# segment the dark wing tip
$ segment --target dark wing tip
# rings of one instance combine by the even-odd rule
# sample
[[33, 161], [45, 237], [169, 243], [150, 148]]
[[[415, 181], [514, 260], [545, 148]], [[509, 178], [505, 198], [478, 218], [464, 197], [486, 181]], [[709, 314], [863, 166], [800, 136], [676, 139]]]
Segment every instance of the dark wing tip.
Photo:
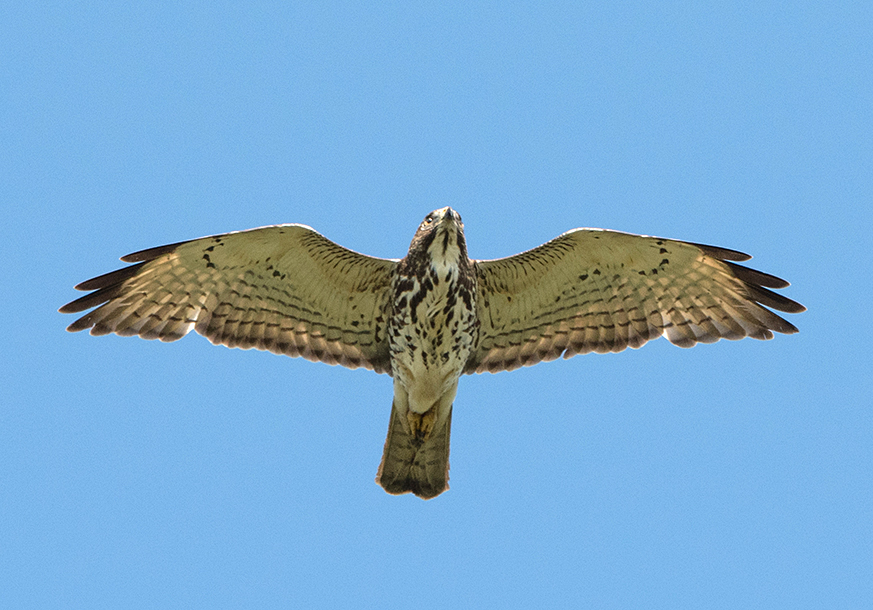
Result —
[[[66, 329], [69, 332], [79, 332], [87, 329], [93, 326], [90, 315], [85, 315], [69, 325]], [[71, 313], [69, 312], [62, 312], [65, 313]]]
[[799, 332], [799, 329], [788, 321], [783, 320], [785, 325], [781, 328], [775, 330], [783, 334], [794, 334]]
[[125, 255], [120, 260], [124, 262], [135, 263], [147, 262], [174, 251], [181, 245], [188, 243], [192, 240], [184, 241], [146, 249]]
[[[127, 280], [136, 275], [144, 263], [139, 263], [89, 279], [75, 286], [76, 290], [91, 292], [60, 307], [58, 311], [65, 314], [78, 313], [99, 306], [116, 296], [121, 285]], [[87, 321], [90, 316], [85, 316], [69, 326], [67, 330], [75, 332], [92, 326]]]
[[76, 313], [83, 310], [79, 308], [77, 302], [80, 299], [77, 299], [64, 305], [58, 309], [59, 313], [67, 314]]
[[[801, 313], [806, 311], [806, 307], [799, 303], [772, 291], [767, 288], [781, 289], [790, 286], [789, 282], [779, 277], [731, 262], [749, 260], [751, 256], [738, 251], [695, 243], [687, 242], [701, 250], [704, 254], [721, 260], [731, 271], [734, 275], [746, 285], [755, 301], [765, 306], [787, 313]], [[777, 330], [786, 334], [797, 333], [798, 329], [783, 319], [785, 326]]]
[[704, 254], [725, 261], [746, 261], [752, 258], [751, 255], [735, 250], [692, 242], [683, 242], [699, 248]]
[[119, 284], [134, 276], [145, 262], [133, 265], [92, 278], [81, 283], [75, 286], [75, 290], [86, 291], [91, 291], [100, 289]]
[[791, 284], [785, 280], [775, 276], [753, 269], [727, 261], [723, 261], [730, 268], [736, 277], [748, 283], [754, 284], [766, 287], [779, 289], [788, 287]]
[[[129, 263], [139, 263], [95, 277], [77, 284], [74, 288], [80, 291], [97, 291], [112, 286], [118, 285], [136, 275], [143, 264], [157, 258], [162, 255], [175, 251], [177, 247], [188, 242], [184, 241], [139, 251], [123, 256], [120, 260]], [[62, 313], [75, 313], [95, 305], [76, 308], [84, 299], [78, 299], [65, 305], [58, 310]]]
[[58, 311], [65, 314], [81, 312], [98, 306], [112, 299], [118, 293], [119, 285], [110, 285], [83, 296], [62, 306]]
[[780, 311], [788, 313], [801, 313], [806, 311], [806, 307], [801, 304], [782, 295], [757, 285], [751, 284], [747, 282], [746, 284], [752, 298], [757, 302], [767, 307]]

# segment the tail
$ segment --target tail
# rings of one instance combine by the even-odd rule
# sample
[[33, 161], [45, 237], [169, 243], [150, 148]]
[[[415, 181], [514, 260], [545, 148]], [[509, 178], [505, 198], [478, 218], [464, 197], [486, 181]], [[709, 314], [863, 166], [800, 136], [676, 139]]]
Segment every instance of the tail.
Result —
[[392, 405], [391, 417], [382, 460], [375, 480], [390, 494], [401, 494], [411, 492], [424, 499], [429, 499], [437, 496], [448, 488], [448, 480], [451, 415], [450, 411], [441, 429], [435, 430], [425, 439], [418, 439], [411, 435], [396, 408]]

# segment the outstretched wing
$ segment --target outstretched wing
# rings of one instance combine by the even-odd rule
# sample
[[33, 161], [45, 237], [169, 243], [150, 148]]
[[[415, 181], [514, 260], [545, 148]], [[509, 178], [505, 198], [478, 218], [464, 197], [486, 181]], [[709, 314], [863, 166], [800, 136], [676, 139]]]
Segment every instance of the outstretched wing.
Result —
[[475, 262], [479, 288], [478, 309], [480, 324], [478, 348], [470, 357], [465, 372], [501, 371], [592, 351], [603, 353], [638, 347], [662, 335], [678, 346], [689, 347], [697, 343], [748, 337], [770, 339], [774, 332], [797, 333], [796, 327], [766, 308], [798, 314], [806, 309], [801, 305], [767, 289], [789, 286], [785, 280], [732, 263], [752, 258], [746, 254], [712, 246], [596, 229], [575, 229], [533, 250], [506, 258]]
[[391, 274], [397, 261], [369, 257], [341, 247], [304, 225], [288, 224], [212, 236], [141, 251], [122, 257], [123, 261], [135, 264], [81, 283], [75, 288], [92, 292], [60, 308], [61, 313], [74, 313], [97, 307], [67, 328], [74, 332], [90, 328], [91, 335], [114, 334], [175, 341], [194, 329], [214, 343], [234, 347], [260, 349], [354, 368], [362, 366], [380, 372], [390, 372], [386, 326]]

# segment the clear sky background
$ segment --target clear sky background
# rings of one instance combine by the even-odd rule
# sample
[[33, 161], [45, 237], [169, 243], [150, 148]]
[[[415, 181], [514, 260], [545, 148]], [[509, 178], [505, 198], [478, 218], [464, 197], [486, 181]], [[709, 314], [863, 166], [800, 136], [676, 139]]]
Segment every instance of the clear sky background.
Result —
[[[9, 3], [0, 10], [0, 179], [4, 320], [0, 405], [0, 605], [4, 608], [563, 608], [873, 608], [873, 359], [869, 356], [873, 212], [873, 6], [868, 2], [749, 2], [383, 3], [120, 3]], [[529, 249], [575, 226], [601, 227], [714, 244], [754, 254], [752, 266], [793, 282], [784, 293], [810, 309], [789, 319], [802, 330], [796, 335], [677, 349], [664, 339], [617, 355], [587, 355], [517, 371], [462, 378], [453, 420], [451, 490], [432, 501], [386, 495], [374, 482], [389, 419], [391, 378], [263, 353], [220, 348], [193, 334], [174, 344], [64, 332], [73, 318], [55, 310], [76, 296], [75, 283], [119, 267], [119, 255], [198, 236], [285, 222], [306, 223], [342, 245], [379, 257], [402, 257], [421, 218], [446, 204], [462, 213], [472, 258], [496, 258]]]

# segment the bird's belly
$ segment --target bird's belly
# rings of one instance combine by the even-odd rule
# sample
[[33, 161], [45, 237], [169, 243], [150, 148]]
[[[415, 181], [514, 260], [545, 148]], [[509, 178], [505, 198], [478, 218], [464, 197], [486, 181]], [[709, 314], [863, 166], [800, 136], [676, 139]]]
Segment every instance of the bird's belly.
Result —
[[[413, 348], [407, 343], [407, 349], [397, 352], [392, 362], [395, 379], [407, 391], [410, 410], [421, 413], [426, 412], [448, 392], [453, 392], [470, 354], [470, 347], [458, 349], [425, 343], [419, 343]], [[448, 342], [451, 347], [453, 340]]]
[[392, 369], [395, 379], [407, 392], [410, 410], [419, 413], [426, 412], [449, 392], [454, 396], [459, 378], [471, 353], [473, 341], [471, 314], [460, 305], [452, 309], [451, 315], [445, 309], [431, 308], [429, 315], [426, 309], [416, 318], [416, 322], [409, 322], [400, 332], [395, 334], [392, 344]]

